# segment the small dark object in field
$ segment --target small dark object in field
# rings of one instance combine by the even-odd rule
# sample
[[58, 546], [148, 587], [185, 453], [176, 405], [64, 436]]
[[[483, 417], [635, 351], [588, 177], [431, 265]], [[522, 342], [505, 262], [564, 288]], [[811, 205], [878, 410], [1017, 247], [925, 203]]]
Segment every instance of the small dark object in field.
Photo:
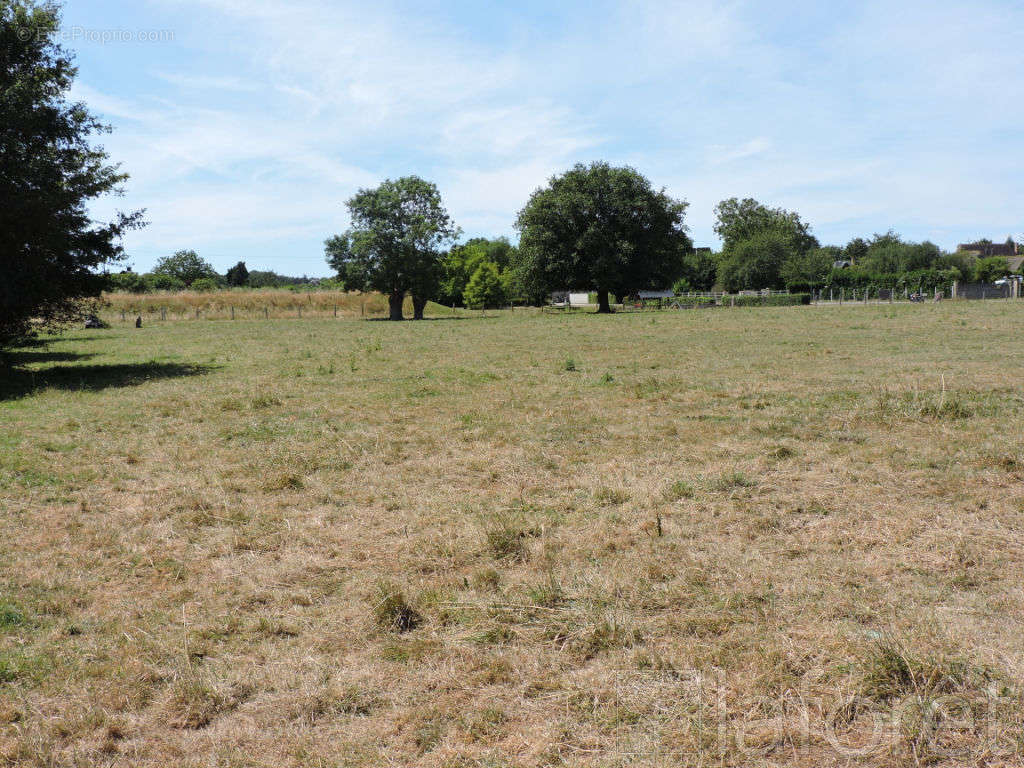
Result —
[[135, 327], [137, 328], [141, 328], [142, 326], [142, 318], [141, 316], [142, 315], [138, 316], [135, 323]]
[[86, 315], [85, 326], [86, 329], [99, 329], [108, 328], [108, 325], [94, 314]]

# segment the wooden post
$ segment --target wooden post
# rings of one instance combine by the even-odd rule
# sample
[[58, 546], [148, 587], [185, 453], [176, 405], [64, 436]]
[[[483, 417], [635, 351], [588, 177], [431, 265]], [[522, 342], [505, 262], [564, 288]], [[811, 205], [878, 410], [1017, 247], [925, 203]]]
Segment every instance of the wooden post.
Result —
[[126, 322], [126, 315], [125, 310], [121, 310], [121, 320], [122, 322]]
[[199, 319], [200, 314], [200, 310], [197, 306], [195, 309], [195, 319]]
[[335, 318], [337, 317], [338, 309], [338, 307], [336, 303], [334, 306], [333, 314]]
[[302, 317], [302, 307], [300, 304], [298, 307], [298, 318], [301, 319]]
[[839, 305], [842, 306], [844, 297], [845, 295], [845, 288], [841, 288], [840, 294], [839, 297]]
[[231, 319], [234, 320], [235, 318], [235, 309], [233, 305], [230, 308]]
[[264, 311], [265, 319], [269, 319], [269, 309], [268, 307], [264, 307]]

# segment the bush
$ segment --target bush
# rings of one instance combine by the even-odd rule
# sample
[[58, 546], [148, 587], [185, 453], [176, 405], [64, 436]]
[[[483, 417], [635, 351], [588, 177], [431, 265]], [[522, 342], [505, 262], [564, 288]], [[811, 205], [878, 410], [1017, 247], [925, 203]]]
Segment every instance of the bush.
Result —
[[683, 306], [713, 306], [718, 302], [714, 297], [708, 296], [680, 296], [670, 301], [674, 304], [677, 303]]
[[131, 293], [145, 293], [149, 292], [150, 288], [144, 276], [140, 274], [132, 272], [125, 272], [118, 274], [112, 274], [108, 276], [108, 283], [107, 290], [112, 291]]
[[210, 292], [218, 290], [220, 287], [216, 279], [207, 277], [196, 279], [191, 285], [191, 289], [198, 292]]
[[147, 292], [158, 291], [181, 291], [185, 289], [185, 283], [181, 280], [171, 275], [164, 273], [151, 273], [144, 275], [145, 284], [149, 287]]
[[739, 307], [764, 306], [778, 307], [785, 306], [807, 305], [811, 304], [811, 295], [807, 293], [797, 293], [793, 294], [774, 294], [769, 296], [739, 295], [726, 300], [727, 304]]

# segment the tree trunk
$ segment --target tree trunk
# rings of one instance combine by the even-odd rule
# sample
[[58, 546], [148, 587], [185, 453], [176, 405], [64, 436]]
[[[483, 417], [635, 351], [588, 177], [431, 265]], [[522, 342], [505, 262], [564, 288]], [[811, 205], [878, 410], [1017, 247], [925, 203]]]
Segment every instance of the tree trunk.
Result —
[[424, 310], [428, 300], [419, 296], [413, 295], [412, 298], [414, 313], [413, 320], [424, 320]]
[[598, 313], [611, 313], [612, 311], [609, 301], [609, 290], [600, 290], [597, 292], [598, 298]]
[[393, 291], [389, 296], [389, 308], [390, 312], [389, 319], [393, 321], [401, 321], [404, 319], [403, 312], [403, 307], [405, 295], [405, 291]]

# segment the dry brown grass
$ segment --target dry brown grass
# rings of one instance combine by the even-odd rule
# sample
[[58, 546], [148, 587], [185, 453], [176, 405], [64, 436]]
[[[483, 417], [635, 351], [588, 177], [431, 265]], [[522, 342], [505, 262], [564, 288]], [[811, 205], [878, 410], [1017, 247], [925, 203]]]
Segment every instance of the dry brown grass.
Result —
[[325, 319], [171, 323], [82, 333], [21, 353], [0, 405], [0, 766], [479, 766], [1022, 765], [1024, 752], [1024, 397], [1024, 306], [992, 302], [917, 306], [729, 310], [617, 316], [507, 314], [492, 318], [398, 324]]
[[[207, 292], [158, 292], [149, 294], [111, 293], [103, 295], [104, 306], [100, 314], [109, 322], [117, 324], [122, 315], [135, 317], [141, 315], [147, 324], [163, 320], [210, 319], [267, 319], [327, 317], [354, 318], [383, 318], [388, 316], [387, 299], [381, 294], [322, 290], [294, 291], [283, 289], [236, 289]], [[433, 310], [450, 315], [462, 315], [466, 313], [431, 305]], [[407, 297], [405, 311], [408, 316], [412, 315], [411, 299]]]

